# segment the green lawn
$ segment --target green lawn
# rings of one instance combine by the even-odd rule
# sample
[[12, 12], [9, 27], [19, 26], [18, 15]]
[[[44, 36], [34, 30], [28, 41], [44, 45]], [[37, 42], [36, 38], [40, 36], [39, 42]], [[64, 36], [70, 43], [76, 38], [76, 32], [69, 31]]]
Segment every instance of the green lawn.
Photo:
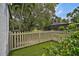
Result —
[[19, 49], [12, 51], [11, 51], [9, 55], [12, 56], [41, 56], [44, 51], [43, 47], [44, 48], [50, 46], [51, 44], [56, 45], [58, 43], [51, 41], [47, 42], [46, 42], [39, 44], [37, 44], [32, 46]]

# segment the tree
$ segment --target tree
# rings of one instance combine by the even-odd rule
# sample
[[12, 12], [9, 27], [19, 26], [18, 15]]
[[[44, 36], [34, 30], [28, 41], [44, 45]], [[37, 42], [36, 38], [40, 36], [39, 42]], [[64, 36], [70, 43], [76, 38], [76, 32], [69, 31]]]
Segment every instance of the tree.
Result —
[[73, 12], [67, 14], [68, 19], [71, 18], [71, 21], [77, 23], [79, 22], [78, 18], [79, 20], [79, 7], [78, 7], [74, 9]]
[[[18, 22], [20, 22], [16, 24], [18, 24], [18, 30], [23, 31], [31, 31], [35, 28], [37, 28], [41, 30], [45, 29], [43, 28], [49, 26], [51, 23], [51, 18], [54, 13], [55, 13], [55, 9], [54, 9], [56, 5], [57, 4], [44, 4], [38, 3], [40, 4], [30, 3], [32, 4], [29, 3], [27, 4], [14, 4], [10, 5], [10, 10], [13, 18], [10, 20], [14, 19]], [[11, 21], [10, 25], [12, 23]], [[9, 26], [12, 27], [12, 25]], [[21, 23], [21, 24], [20, 25], [20, 23]], [[14, 26], [14, 25], [13, 24], [13, 26]], [[15, 30], [15, 29], [14, 28], [14, 30]]]

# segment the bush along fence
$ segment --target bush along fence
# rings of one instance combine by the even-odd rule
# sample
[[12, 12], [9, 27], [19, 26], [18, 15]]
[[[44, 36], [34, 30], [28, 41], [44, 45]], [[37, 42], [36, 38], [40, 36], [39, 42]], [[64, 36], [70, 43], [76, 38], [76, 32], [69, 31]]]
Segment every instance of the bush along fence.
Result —
[[67, 32], [59, 31], [40, 31], [38, 32], [27, 32], [29, 33], [25, 32], [10, 32], [9, 35], [9, 48], [10, 50], [19, 49], [20, 48], [29, 46], [40, 43], [52, 40], [55, 41], [60, 41], [66, 37], [67, 36]]

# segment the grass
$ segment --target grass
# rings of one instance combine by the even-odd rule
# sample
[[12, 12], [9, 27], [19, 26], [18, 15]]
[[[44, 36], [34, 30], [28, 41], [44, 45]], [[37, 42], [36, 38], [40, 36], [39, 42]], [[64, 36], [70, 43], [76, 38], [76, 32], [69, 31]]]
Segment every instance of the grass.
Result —
[[43, 54], [44, 50], [43, 48], [48, 47], [52, 44], [55, 45], [58, 43], [51, 41], [47, 41], [49, 42], [46, 42], [38, 44], [31, 46], [19, 49], [11, 51], [9, 55], [12, 56], [41, 56]]

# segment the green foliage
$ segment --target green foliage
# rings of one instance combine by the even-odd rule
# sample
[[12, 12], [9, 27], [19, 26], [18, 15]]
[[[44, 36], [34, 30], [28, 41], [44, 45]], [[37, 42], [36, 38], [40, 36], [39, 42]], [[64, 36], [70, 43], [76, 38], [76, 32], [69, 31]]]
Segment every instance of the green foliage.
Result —
[[68, 13], [67, 16], [69, 19], [71, 16], [71, 19], [72, 17], [71, 22], [78, 23], [79, 23], [79, 6], [73, 10], [73, 12]]
[[79, 31], [77, 31], [73, 33], [72, 32], [70, 36], [64, 39], [64, 41], [60, 42], [58, 45], [54, 46], [51, 45], [50, 47], [45, 49], [46, 52], [44, 52], [45, 54], [51, 56], [51, 55], [56, 56], [78, 56], [79, 54]]
[[[10, 12], [13, 17], [14, 15], [14, 18], [10, 16], [10, 18], [13, 18], [11, 20], [15, 19], [15, 20], [19, 19], [18, 20], [17, 22], [19, 22], [15, 24], [19, 25], [18, 28], [19, 31], [31, 31], [36, 27], [38, 29], [43, 30], [45, 26], [46, 27], [49, 26], [51, 23], [52, 18], [51, 20], [51, 18], [54, 13], [55, 15], [55, 8], [53, 8], [57, 5], [52, 3], [50, 4], [40, 4], [42, 3], [37, 4], [33, 3], [29, 4], [31, 3], [25, 4], [20, 4], [14, 3], [16, 4], [9, 5]], [[12, 31], [13, 26], [14, 28], [14, 30], [16, 30], [14, 25], [12, 24], [12, 26], [10, 25], [9, 25], [10, 27], [10, 31]], [[11, 22], [10, 23], [10, 24], [13, 23], [15, 22], [13, 21]], [[37, 25], [38, 23], [38, 27]], [[50, 12], [49, 13], [49, 11], [50, 11]]]
[[64, 26], [60, 26], [59, 29], [60, 30], [65, 30]]
[[14, 31], [15, 28], [15, 30], [19, 29], [19, 22], [18, 21], [14, 19], [15, 20], [10, 19], [9, 22], [10, 27], [8, 28], [13, 31]]
[[76, 24], [69, 24], [68, 26], [68, 30], [71, 29], [76, 29]]
[[75, 19], [74, 22], [79, 23], [79, 13], [77, 14], [76, 15], [74, 18]]

